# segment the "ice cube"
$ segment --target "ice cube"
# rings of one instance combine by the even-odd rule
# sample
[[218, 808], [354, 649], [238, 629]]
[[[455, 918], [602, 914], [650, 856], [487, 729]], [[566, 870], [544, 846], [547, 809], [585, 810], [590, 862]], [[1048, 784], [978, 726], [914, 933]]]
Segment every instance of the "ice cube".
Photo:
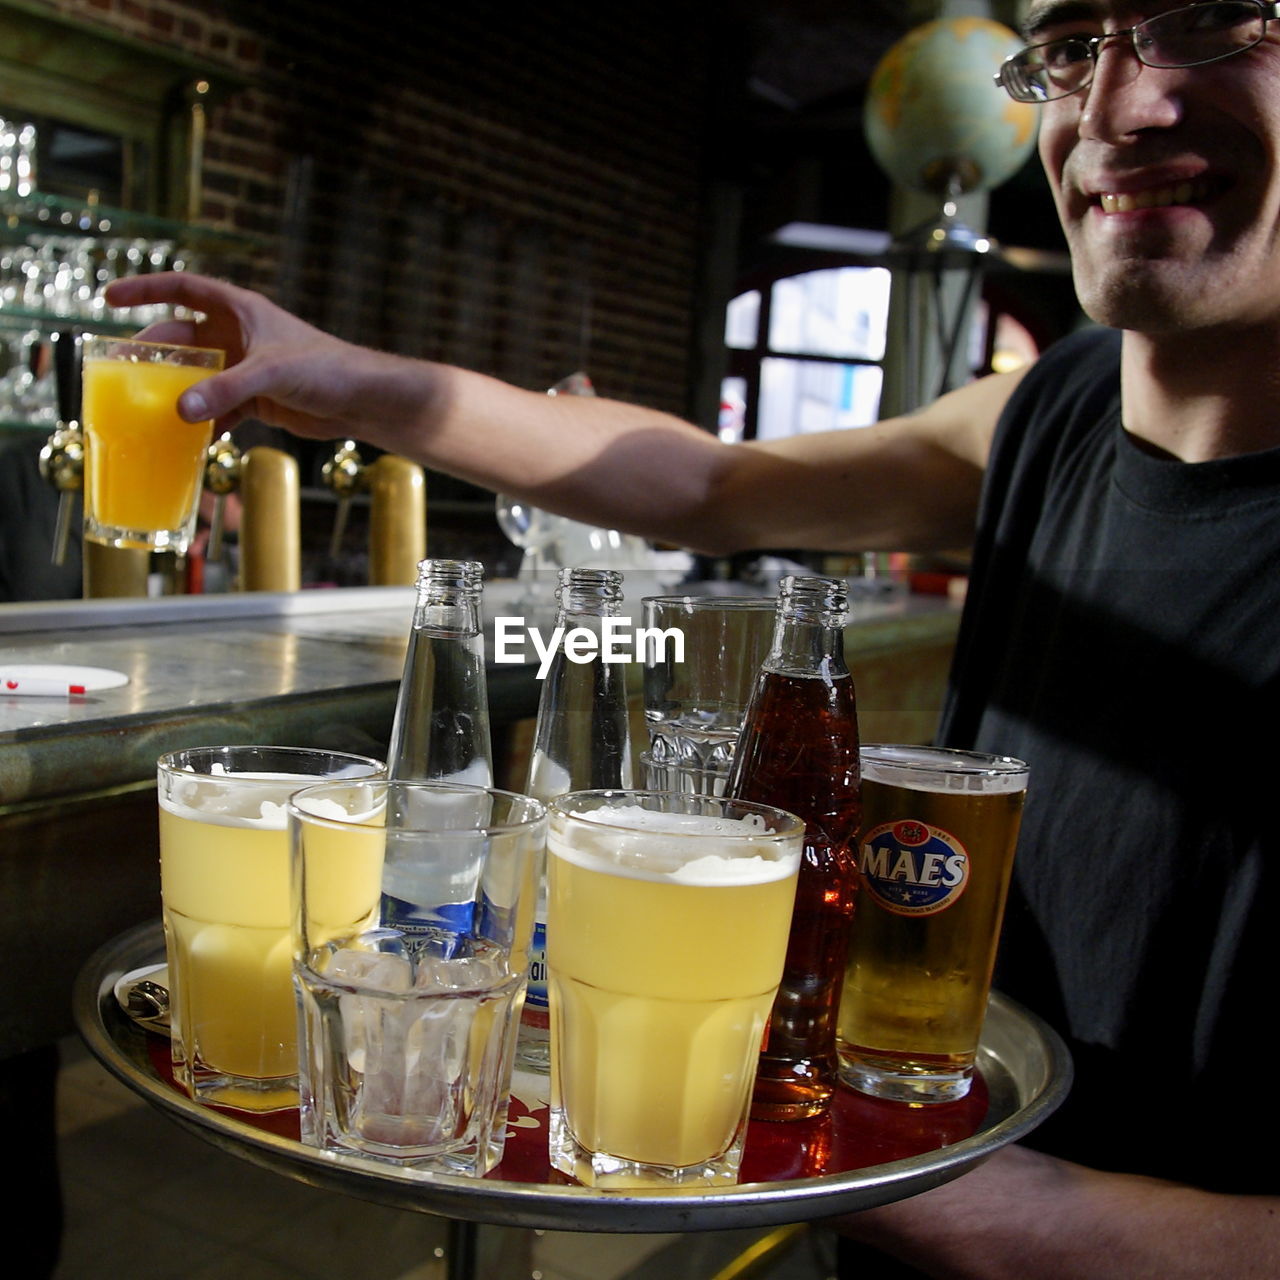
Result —
[[361, 1074], [353, 1122], [366, 1140], [393, 1146], [426, 1146], [448, 1142], [465, 1126], [470, 1041], [478, 1001], [465, 996], [440, 994], [439, 998], [350, 997], [352, 1005], [343, 1009], [350, 1065]]
[[447, 958], [434, 954], [423, 953], [418, 956], [414, 979], [414, 989], [420, 991], [482, 991], [503, 981], [507, 975], [501, 952], [495, 948], [479, 949], [479, 944], [475, 944], [477, 949]]
[[326, 977], [334, 981], [391, 993], [406, 993], [413, 985], [413, 964], [406, 954], [376, 950], [360, 950], [344, 948], [333, 953], [325, 970]]

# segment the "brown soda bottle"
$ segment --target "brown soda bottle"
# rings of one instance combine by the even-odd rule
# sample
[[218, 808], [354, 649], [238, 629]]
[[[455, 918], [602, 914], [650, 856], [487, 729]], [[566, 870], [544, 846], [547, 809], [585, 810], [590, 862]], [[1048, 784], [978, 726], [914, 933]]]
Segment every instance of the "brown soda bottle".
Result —
[[861, 813], [858, 729], [853, 681], [843, 657], [843, 633], [848, 614], [847, 586], [840, 580], [794, 575], [781, 580], [773, 646], [758, 675], [737, 747], [728, 789], [736, 797], [784, 808], [804, 820], [807, 829], [784, 970], [759, 1061], [751, 1114], [755, 1119], [796, 1120], [822, 1113], [829, 1104], [837, 1084], [836, 1025], [857, 882], [856, 849]]

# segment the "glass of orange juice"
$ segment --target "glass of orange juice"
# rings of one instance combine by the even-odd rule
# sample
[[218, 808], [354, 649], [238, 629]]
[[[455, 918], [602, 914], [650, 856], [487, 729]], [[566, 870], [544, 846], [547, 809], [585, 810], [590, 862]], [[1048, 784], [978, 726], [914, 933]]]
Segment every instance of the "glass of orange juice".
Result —
[[98, 336], [84, 339], [82, 358], [82, 428], [84, 436], [84, 535], [91, 541], [113, 546], [185, 552], [193, 534], [212, 422], [188, 423], [179, 416], [176, 403], [184, 390], [223, 368], [224, 351]]

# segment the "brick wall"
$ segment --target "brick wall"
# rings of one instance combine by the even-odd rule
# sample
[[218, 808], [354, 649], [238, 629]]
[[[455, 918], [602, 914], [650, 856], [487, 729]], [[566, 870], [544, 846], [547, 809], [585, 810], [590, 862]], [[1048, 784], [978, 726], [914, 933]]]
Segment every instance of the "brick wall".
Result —
[[299, 0], [50, 0], [49, 7], [145, 40], [182, 48], [245, 77], [249, 83], [211, 111], [204, 176], [204, 214], [217, 225], [259, 236], [261, 247], [233, 269], [239, 276], [325, 328], [357, 341], [463, 364], [541, 388], [579, 367], [589, 370], [600, 392], [684, 413], [690, 409], [694, 313], [701, 257], [702, 186], [713, 45], [706, 6], [647, 0], [610, 5], [548, 0], [526, 7], [495, 0], [410, 5]]

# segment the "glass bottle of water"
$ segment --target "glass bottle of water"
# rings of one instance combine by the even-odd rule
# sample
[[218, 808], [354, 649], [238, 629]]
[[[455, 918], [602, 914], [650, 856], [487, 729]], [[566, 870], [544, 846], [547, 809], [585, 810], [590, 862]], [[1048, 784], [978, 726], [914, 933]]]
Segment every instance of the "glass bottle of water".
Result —
[[493, 785], [493, 766], [481, 616], [483, 568], [481, 562], [428, 558], [420, 563], [415, 611], [388, 752], [388, 767], [391, 778], [415, 781], [451, 781], [483, 786]]
[[[388, 751], [388, 773], [392, 779], [491, 786], [494, 778], [481, 612], [484, 567], [477, 561], [427, 559], [420, 562], [415, 610]], [[422, 883], [422, 867], [412, 875], [389, 864], [383, 874], [382, 924], [412, 933], [466, 937], [476, 902], [475, 874], [460, 864], [448, 882]], [[458, 794], [456, 805], [480, 807], [487, 802], [482, 794]], [[412, 813], [387, 811], [387, 826], [413, 821]], [[412, 791], [398, 799], [403, 806], [415, 803]], [[472, 825], [460, 817], [460, 828]]]
[[[623, 575], [617, 570], [569, 568], [560, 570], [557, 597], [556, 626], [563, 628], [541, 691], [526, 789], [527, 793], [544, 802], [571, 791], [600, 788], [628, 788], [633, 782], [626, 690], [626, 663], [604, 661], [607, 620], [621, 614]], [[523, 1069], [546, 1072], [549, 1068], [549, 1020], [545, 956], [546, 882], [544, 865], [538, 900], [528, 985], [516, 1060]], [[595, 636], [594, 647], [581, 638], [570, 652], [565, 639], [583, 630]], [[593, 654], [585, 661], [570, 654]]]
[[827, 1108], [836, 1086], [836, 1023], [857, 883], [856, 847], [861, 811], [859, 744], [854, 685], [844, 657], [844, 629], [848, 616], [847, 584], [836, 579], [795, 575], [781, 580], [773, 644], [757, 679], [735, 753], [728, 789], [732, 796], [784, 808], [805, 820], [806, 834], [784, 971], [757, 1070], [752, 1117], [786, 1121], [816, 1115]]

